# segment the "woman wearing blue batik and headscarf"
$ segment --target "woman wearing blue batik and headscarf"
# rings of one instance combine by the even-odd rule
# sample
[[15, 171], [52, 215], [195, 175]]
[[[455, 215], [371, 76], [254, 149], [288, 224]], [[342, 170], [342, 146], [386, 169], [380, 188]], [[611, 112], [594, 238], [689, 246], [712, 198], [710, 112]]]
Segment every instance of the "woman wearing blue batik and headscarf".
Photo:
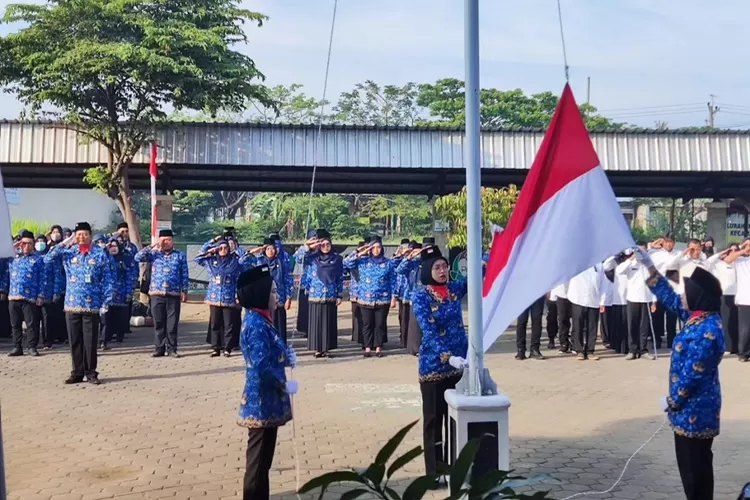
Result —
[[720, 429], [721, 393], [718, 367], [724, 353], [724, 337], [720, 314], [722, 294], [721, 284], [710, 272], [701, 267], [696, 267], [690, 277], [684, 277], [684, 290], [682, 296], [677, 295], [666, 279], [658, 273], [649, 255], [643, 249], [635, 248], [636, 259], [649, 271], [648, 286], [665, 308], [678, 315], [684, 326], [673, 342], [669, 379], [669, 394], [664, 403], [675, 438], [675, 447], [677, 462], [687, 500], [712, 500], [714, 484], [712, 444]]
[[269, 472], [273, 461], [278, 429], [292, 419], [292, 413], [290, 395], [297, 392], [296, 381], [286, 381], [285, 368], [295, 366], [296, 354], [281, 338], [273, 325], [271, 311], [276, 308], [277, 300], [276, 288], [269, 266], [263, 265], [243, 272], [237, 279], [237, 296], [240, 304], [245, 310], [240, 339], [240, 344], [246, 367], [246, 378], [237, 424], [248, 429], [248, 442], [243, 489], [243, 500], [265, 500], [270, 498]]

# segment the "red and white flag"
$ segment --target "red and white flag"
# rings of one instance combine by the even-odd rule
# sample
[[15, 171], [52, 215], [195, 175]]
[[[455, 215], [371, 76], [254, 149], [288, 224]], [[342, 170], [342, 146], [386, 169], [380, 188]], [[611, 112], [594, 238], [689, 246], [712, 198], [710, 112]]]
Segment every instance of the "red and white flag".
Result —
[[483, 325], [485, 351], [526, 308], [553, 288], [592, 266], [634, 244], [632, 236], [605, 173], [602, 168], [570, 88], [567, 83], [543, 140], [524, 183], [517, 202], [506, 228], [494, 236], [483, 286]]
[[13, 244], [11, 225], [10, 212], [7, 200], [6, 192], [3, 183], [2, 176], [0, 173], [0, 258], [9, 258], [15, 256], [15, 251]]

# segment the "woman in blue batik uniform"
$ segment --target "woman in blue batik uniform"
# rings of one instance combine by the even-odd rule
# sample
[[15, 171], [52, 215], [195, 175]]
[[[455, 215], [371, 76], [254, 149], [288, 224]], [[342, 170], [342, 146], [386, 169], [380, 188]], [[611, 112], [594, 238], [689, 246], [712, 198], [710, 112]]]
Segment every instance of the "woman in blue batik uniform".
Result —
[[236, 299], [236, 285], [238, 277], [242, 271], [242, 267], [236, 254], [232, 252], [228, 240], [222, 239], [217, 242], [210, 242], [203, 247], [204, 251], [194, 259], [197, 264], [207, 269], [209, 276], [209, 283], [204, 302], [209, 306], [209, 324], [210, 340], [212, 348], [211, 357], [219, 357], [223, 349], [225, 357], [229, 357], [233, 349], [238, 346], [241, 318], [240, 307]]
[[[312, 269], [303, 262], [299, 255], [300, 248], [295, 254], [295, 265], [299, 263], [301, 272], [298, 299], [298, 308], [296, 326], [296, 331], [306, 338], [309, 327], [309, 299], [307, 290], [311, 277]], [[310, 230], [307, 234], [308, 241], [315, 238], [316, 230]]]
[[408, 353], [415, 356], [418, 356], [422, 335], [419, 325], [414, 315], [412, 301], [412, 297], [416, 290], [420, 287], [419, 276], [420, 261], [419, 257], [422, 250], [434, 245], [430, 240], [434, 241], [434, 238], [424, 238], [423, 246], [413, 240], [412, 245], [412, 250], [404, 255], [396, 269], [396, 273], [403, 276], [404, 281], [402, 301], [405, 309], [404, 311], [405, 329], [402, 333], [402, 345], [406, 348]]
[[296, 393], [297, 385], [295, 381], [286, 382], [285, 367], [294, 367], [297, 355], [280, 337], [273, 326], [270, 311], [276, 309], [276, 293], [274, 281], [268, 266], [259, 266], [243, 272], [237, 280], [237, 293], [238, 299], [245, 312], [240, 339], [240, 344], [246, 367], [246, 378], [237, 424], [248, 429], [248, 445], [246, 455], [246, 471], [244, 477], [243, 500], [266, 500], [270, 497], [269, 473], [273, 460], [278, 428], [292, 419], [290, 395]]
[[420, 276], [423, 287], [416, 290], [412, 296], [413, 313], [421, 329], [422, 335], [419, 353], [419, 379], [422, 398], [423, 428], [423, 443], [426, 474], [436, 474], [439, 464], [447, 462], [447, 440], [441, 431], [447, 422], [447, 404], [444, 398], [445, 391], [454, 388], [462, 375], [468, 344], [463, 321], [462, 300], [467, 291], [466, 279], [449, 282], [450, 268], [448, 261], [441, 254], [439, 248], [434, 246], [423, 250], [421, 256]]
[[128, 297], [132, 295], [132, 274], [131, 269], [133, 265], [135, 253], [117, 236], [112, 236], [105, 248], [110, 257], [112, 267], [111, 274], [113, 281], [113, 298], [110, 306], [102, 317], [102, 327], [103, 332], [102, 349], [107, 350], [113, 338], [118, 345], [123, 343], [125, 331], [125, 325], [129, 310]]
[[[356, 267], [349, 270], [349, 274], [350, 278], [349, 283], [349, 299], [351, 304], [352, 324], [352, 329], [351, 340], [358, 343], [364, 350], [364, 340], [361, 325], [361, 313], [358, 303], [359, 271]], [[358, 249], [368, 243], [364, 240], [358, 243], [357, 248]], [[348, 258], [357, 253], [356, 248], [355, 251], [346, 258]]]
[[293, 276], [289, 270], [288, 257], [286, 264], [275, 240], [269, 237], [264, 240], [263, 246], [250, 249], [240, 258], [240, 262], [245, 268], [261, 265], [267, 265], [270, 269], [278, 295], [277, 307], [272, 311], [272, 315], [275, 328], [284, 341], [287, 342], [287, 312], [291, 307], [294, 284]]
[[382, 346], [387, 340], [387, 318], [390, 308], [396, 305], [395, 291], [396, 279], [394, 261], [385, 257], [381, 237], [373, 236], [370, 244], [360, 248], [345, 259], [344, 266], [349, 269], [357, 269], [359, 276], [357, 298], [362, 318], [362, 328], [365, 351], [364, 356], [369, 357], [374, 346], [377, 357], [383, 357]]
[[[402, 274], [396, 273], [396, 289], [395, 294], [398, 305], [398, 316], [401, 347], [405, 347], [406, 330], [405, 325], [408, 325], [408, 319], [403, 318], [405, 310], [403, 301], [404, 295], [405, 276]], [[410, 250], [411, 241], [407, 238], [401, 240], [401, 243], [394, 255], [393, 258], [394, 263], [397, 269], [403, 258]]]
[[309, 314], [308, 349], [314, 352], [316, 358], [327, 357], [330, 351], [337, 347], [337, 307], [341, 303], [343, 291], [343, 264], [342, 259], [337, 253], [333, 251], [330, 234], [326, 230], [320, 229], [316, 232], [316, 238], [310, 240], [297, 251], [295, 255], [298, 260], [303, 260], [305, 268], [310, 269], [310, 274], [307, 291], [309, 303]]
[[712, 500], [714, 484], [712, 444], [720, 429], [721, 393], [718, 367], [724, 353], [724, 338], [720, 314], [722, 291], [720, 281], [706, 270], [698, 266], [689, 278], [684, 278], [684, 295], [678, 296], [665, 278], [658, 273], [649, 255], [640, 248], [635, 248], [636, 259], [649, 270], [648, 286], [664, 307], [678, 315], [685, 326], [674, 339], [670, 366], [669, 395], [666, 399], [666, 409], [675, 438], [675, 451], [684, 490], [688, 500]]

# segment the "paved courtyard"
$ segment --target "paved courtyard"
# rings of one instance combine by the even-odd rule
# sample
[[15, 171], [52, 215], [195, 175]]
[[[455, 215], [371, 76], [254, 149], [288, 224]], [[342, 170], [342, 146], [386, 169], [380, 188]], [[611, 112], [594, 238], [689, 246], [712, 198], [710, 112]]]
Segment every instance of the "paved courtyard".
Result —
[[[71, 365], [68, 351], [60, 346], [38, 358], [0, 358], [0, 392], [9, 500], [186, 499], [241, 499], [246, 433], [234, 423], [244, 381], [242, 357], [210, 358], [204, 343], [207, 315], [205, 306], [191, 303], [184, 308], [181, 335], [183, 359], [151, 358], [151, 329], [134, 329], [124, 347], [100, 354], [101, 386], [63, 386]], [[511, 467], [531, 480], [522, 490], [550, 490], [558, 500], [577, 492], [608, 489], [618, 477], [628, 457], [650, 436], [664, 418], [658, 404], [666, 389], [668, 359], [628, 362], [605, 354], [600, 362], [580, 362], [551, 353], [547, 361], [514, 361], [513, 336], [505, 335], [485, 360], [500, 387], [511, 397]], [[294, 399], [296, 423], [281, 429], [271, 480], [275, 498], [295, 498], [297, 462], [301, 484], [326, 471], [368, 464], [384, 441], [402, 426], [421, 417], [415, 358], [394, 349], [384, 359], [363, 359], [359, 350], [348, 341], [349, 306], [343, 305], [340, 318], [341, 348], [334, 359], [315, 360], [303, 354], [293, 375], [300, 383], [300, 392]], [[733, 499], [750, 476], [750, 367], [728, 358], [721, 367], [724, 401], [722, 434], [714, 444], [717, 499]], [[633, 460], [620, 485], [610, 493], [592, 498], [683, 499], [674, 457], [672, 436], [667, 427]], [[423, 472], [419, 459], [399, 475], [400, 485]], [[419, 428], [410, 433], [402, 449], [422, 444]], [[396, 348], [396, 317], [391, 315], [391, 350]], [[294, 342], [300, 350], [305, 340]], [[335, 489], [327, 498], [339, 497]]]

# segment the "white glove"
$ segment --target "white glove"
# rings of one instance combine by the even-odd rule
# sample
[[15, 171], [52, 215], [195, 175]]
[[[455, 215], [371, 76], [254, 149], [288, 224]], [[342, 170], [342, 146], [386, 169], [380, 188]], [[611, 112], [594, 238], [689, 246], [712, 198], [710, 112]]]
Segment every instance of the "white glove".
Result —
[[297, 394], [298, 390], [298, 382], [295, 380], [290, 380], [286, 382], [286, 392], [291, 395]]
[[457, 369], [461, 369], [469, 367], [468, 366], [468, 362], [464, 358], [456, 356], [451, 356], [448, 361], [451, 366]]
[[287, 349], [286, 353], [287, 359], [287, 366], [293, 368], [296, 366], [297, 358], [296, 351], [290, 346], [288, 346]]
[[100, 315], [100, 316], [104, 316], [108, 311], [108, 307], [104, 306], [102, 306], [99, 311]]
[[636, 247], [633, 249], [636, 261], [640, 263], [649, 270], [654, 267], [653, 261], [648, 253], [639, 247]]
[[666, 412], [667, 411], [669, 407], [667, 399], [667, 397], [662, 397], [660, 401], [660, 403], [662, 411]]

